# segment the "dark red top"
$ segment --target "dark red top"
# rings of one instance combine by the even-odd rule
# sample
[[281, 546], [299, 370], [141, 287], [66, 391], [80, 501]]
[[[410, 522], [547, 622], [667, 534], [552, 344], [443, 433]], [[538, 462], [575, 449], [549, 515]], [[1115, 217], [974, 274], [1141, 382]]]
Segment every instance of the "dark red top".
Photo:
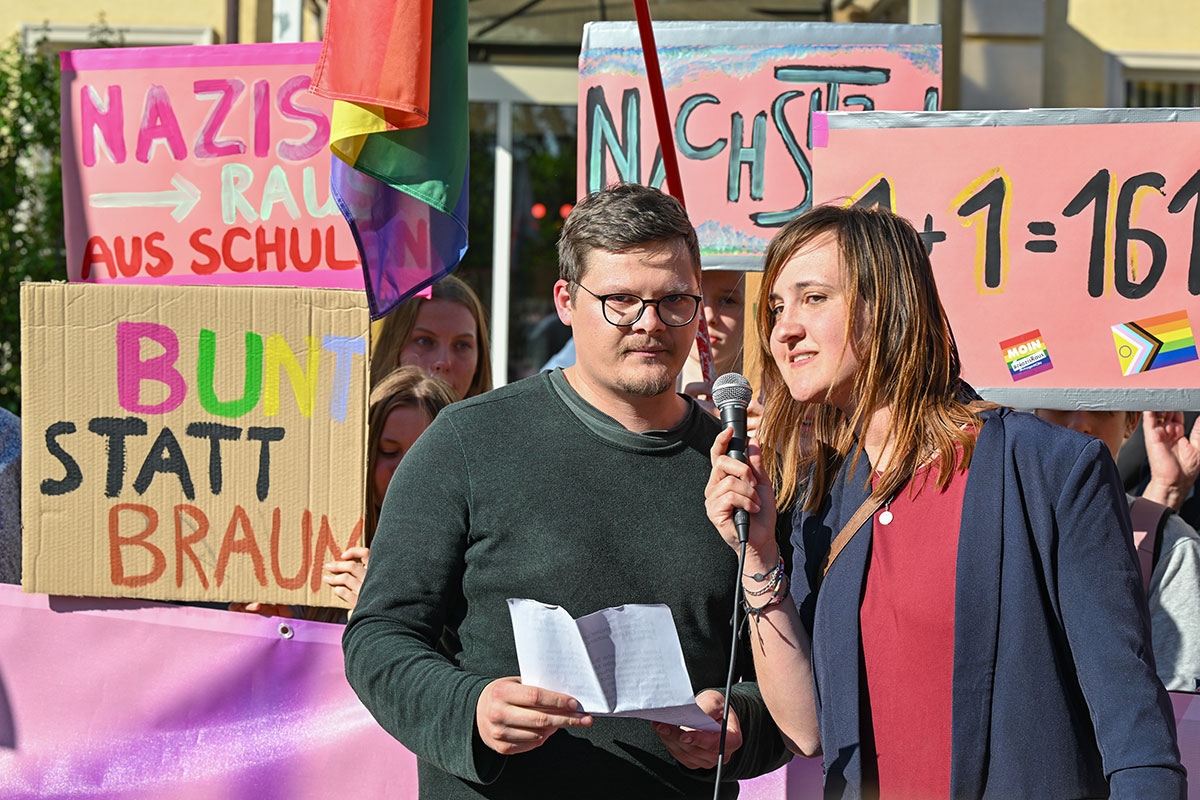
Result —
[[[891, 523], [880, 522], [885, 509], [876, 512], [860, 620], [866, 683], [863, 706], [864, 778], [868, 783], [877, 775], [880, 797], [886, 800], [927, 800], [950, 797], [955, 578], [958, 542], [966, 475], [957, 471], [946, 490], [937, 489], [935, 469], [924, 468], [890, 502]], [[910, 492], [910, 486], [919, 487], [915, 498]]]

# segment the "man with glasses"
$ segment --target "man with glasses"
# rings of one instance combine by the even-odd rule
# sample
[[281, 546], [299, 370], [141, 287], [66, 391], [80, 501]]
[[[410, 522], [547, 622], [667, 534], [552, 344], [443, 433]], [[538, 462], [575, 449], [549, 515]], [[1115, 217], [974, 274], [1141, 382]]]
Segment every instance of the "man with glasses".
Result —
[[[703, 496], [719, 422], [674, 388], [695, 336], [700, 295], [700, 259], [696, 234], [679, 203], [655, 189], [621, 183], [583, 199], [567, 219], [559, 242], [560, 278], [554, 286], [555, 309], [574, 334], [578, 359], [566, 370], [547, 371], [443, 410], [402, 461], [384, 501], [367, 576], [344, 639], [348, 680], [381, 724], [418, 756], [421, 797], [710, 798], [720, 736], [632, 718], [592, 717], [572, 697], [520, 683], [507, 599], [526, 598], [562, 607], [575, 618], [624, 603], [662, 603], [671, 608], [698, 704], [719, 720], [730, 654], [736, 566], [705, 515]], [[752, 679], [733, 684], [720, 798], [736, 797], [737, 780], [774, 769], [788, 757]], [[737, 660], [743, 673], [753, 665], [746, 647]]]

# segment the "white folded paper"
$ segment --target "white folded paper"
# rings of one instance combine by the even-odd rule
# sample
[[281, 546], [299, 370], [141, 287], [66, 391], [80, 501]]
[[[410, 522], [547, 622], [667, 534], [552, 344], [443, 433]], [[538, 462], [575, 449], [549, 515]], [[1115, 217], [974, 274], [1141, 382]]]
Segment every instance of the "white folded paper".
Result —
[[670, 608], [662, 604], [645, 605], [631, 604], [604, 609], [575, 620], [564, 608], [527, 599], [508, 599], [522, 682], [575, 697], [585, 711], [593, 715], [637, 717], [707, 731], [719, 730], [719, 725], [696, 704]]

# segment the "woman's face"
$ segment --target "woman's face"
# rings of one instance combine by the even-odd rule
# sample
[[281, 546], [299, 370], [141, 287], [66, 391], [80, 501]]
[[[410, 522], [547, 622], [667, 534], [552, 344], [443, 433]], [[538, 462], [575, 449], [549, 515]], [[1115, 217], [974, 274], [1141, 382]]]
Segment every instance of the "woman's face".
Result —
[[404, 454], [408, 451], [419, 436], [430, 424], [431, 420], [424, 410], [418, 407], [401, 407], [391, 409], [386, 419], [378, 443], [373, 477], [376, 503], [381, 505], [391, 479]]
[[854, 378], [859, 365], [858, 356], [846, 336], [849, 305], [837, 242], [832, 232], [819, 236], [804, 245], [791, 256], [775, 280], [768, 300], [773, 322], [770, 339], [771, 352], [792, 397], [799, 401], [820, 403], [831, 402], [849, 415]]
[[435, 298], [423, 302], [418, 311], [414, 326], [398, 355], [397, 366], [413, 365], [449, 383], [460, 400], [465, 397], [471, 386], [480, 357], [475, 320], [469, 308], [457, 302]]

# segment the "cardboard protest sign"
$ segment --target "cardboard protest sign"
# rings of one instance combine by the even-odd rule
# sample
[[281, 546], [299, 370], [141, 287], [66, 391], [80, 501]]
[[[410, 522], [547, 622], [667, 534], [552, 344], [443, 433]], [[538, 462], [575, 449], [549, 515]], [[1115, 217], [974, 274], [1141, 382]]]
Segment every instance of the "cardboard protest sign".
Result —
[[202, 283], [363, 288], [356, 244], [330, 193], [330, 116], [333, 102], [308, 92], [321, 43], [99, 49], [62, 52], [62, 157], [69, 280], [165, 284]]
[[344, 606], [321, 582], [322, 565], [362, 539], [365, 475], [368, 315], [363, 292], [295, 288], [197, 287], [27, 283], [22, 285], [23, 586], [27, 592], [208, 601], [255, 601]]
[[1200, 131], [1200, 110], [1073, 110], [990, 112], [830, 114], [816, 118], [817, 137], [828, 142], [814, 151], [814, 165], [819, 169], [818, 202], [885, 204], [914, 223], [929, 248], [940, 294], [955, 332], [966, 378], [988, 399], [1017, 406], [1127, 410], [1167, 410], [1200, 408], [1200, 364], [1195, 343], [1200, 314], [1200, 180], [1192, 143]]
[[[822, 181], [810, 158], [813, 141], [809, 119], [814, 112], [844, 109], [936, 109], [941, 85], [940, 26], [866, 25], [815, 23], [665, 22], [654, 25], [667, 103], [680, 160], [681, 179], [689, 214], [698, 231], [704, 266], [759, 270], [768, 241], [779, 228], [811, 205], [813, 187]], [[579, 192], [586, 195], [620, 179], [661, 187], [665, 178], [636, 23], [604, 22], [585, 25], [580, 59], [579, 110]]]

